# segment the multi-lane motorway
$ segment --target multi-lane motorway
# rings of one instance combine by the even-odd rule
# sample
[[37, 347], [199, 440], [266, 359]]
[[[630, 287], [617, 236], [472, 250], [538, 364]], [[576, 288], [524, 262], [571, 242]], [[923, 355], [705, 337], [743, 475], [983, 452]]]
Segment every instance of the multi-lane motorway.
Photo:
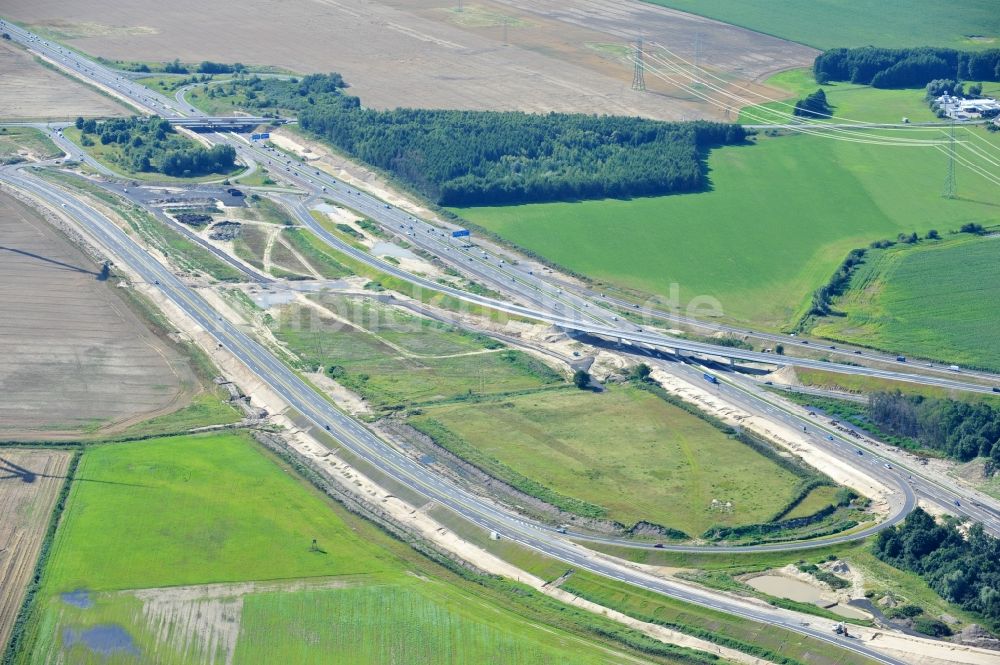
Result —
[[18, 168], [0, 169], [0, 178], [41, 201], [57, 206], [74, 219], [85, 233], [148, 284], [156, 284], [165, 296], [266, 383], [290, 405], [362, 459], [435, 502], [450, 509], [472, 522], [564, 562], [570, 566], [589, 571], [676, 598], [771, 625], [783, 627], [861, 654], [879, 662], [895, 665], [903, 662], [886, 656], [855, 640], [834, 634], [824, 622], [817, 626], [804, 622], [796, 614], [761, 606], [659, 578], [600, 557], [548, 529], [524, 520], [489, 501], [471, 494], [440, 478], [436, 473], [392, 448], [359, 423], [327, 402], [296, 374], [264, 348], [219, 314], [203, 299], [109, 220], [68, 193]]
[[[158, 285], [164, 295], [277, 392], [287, 403], [360, 457], [421, 494], [477, 524], [569, 564], [677, 598], [799, 632], [887, 663], [898, 663], [859, 643], [833, 634], [825, 627], [804, 626], [797, 616], [656, 578], [596, 556], [549, 528], [532, 523], [439, 477], [434, 471], [395, 450], [363, 426], [328, 403], [279, 360], [214, 311], [212, 307], [111, 222], [63, 190], [17, 167], [0, 169], [0, 178], [41, 200], [57, 206], [74, 219], [84, 231], [145, 282]], [[735, 355], [732, 349], [672, 338], [623, 320], [588, 297], [540, 278], [526, 268], [502, 263], [500, 257], [452, 243], [447, 233], [303, 163], [251, 145], [235, 136], [216, 134], [210, 138], [234, 144], [247, 160], [284, 162], [272, 171], [315, 196], [331, 198], [364, 214], [478, 278], [488, 282], [512, 297], [514, 302], [486, 298], [415, 276], [340, 241], [312, 218], [304, 201], [290, 202], [297, 218], [325, 241], [363, 261], [427, 289], [447, 293], [465, 301], [548, 322], [566, 328], [650, 347], [718, 357]], [[729, 400], [759, 411], [765, 402], [769, 416], [795, 426], [812, 427], [818, 444], [893, 488], [892, 520], [907, 514], [918, 496], [938, 502], [955, 503], [950, 491], [908, 470], [894, 468], [869, 449], [858, 456], [854, 442], [811, 422], [803, 426], [801, 417], [772, 403], [736, 381], [725, 380], [720, 388]], [[140, 108], [169, 118], [198, 114], [120, 75], [60, 46], [45, 41], [10, 24], [1, 25], [12, 37], [77, 75], [125, 97]], [[985, 387], [945, 376], [916, 376], [909, 373], [799, 359], [783, 359], [793, 364], [971, 390], [989, 391]], [[996, 532], [998, 513], [977, 506], [951, 505], [951, 512], [968, 515]], [[739, 359], [774, 363], [783, 361], [773, 355], [739, 351]], [[760, 548], [789, 549], [801, 545], [777, 544]]]
[[[676, 351], [737, 360], [812, 368], [977, 392], [991, 392], [993, 387], [964, 380], [961, 375], [948, 374], [942, 367], [923, 368], [938, 373], [918, 374], [903, 368], [884, 369], [747, 351], [683, 339], [644, 329], [622, 319], [596, 302], [564, 289], [522, 269], [501, 262], [499, 257], [471, 250], [449, 240], [447, 231], [417, 219], [406, 212], [320, 171], [275, 151], [269, 152], [232, 134], [212, 134], [211, 139], [233, 145], [248, 163], [277, 161], [276, 176], [285, 178], [314, 195], [329, 198], [358, 211], [391, 229], [406, 234], [412, 243], [498, 287], [515, 298], [534, 303], [537, 307], [525, 307], [480, 296], [414, 276], [370, 255], [358, 257], [382, 270], [435, 291], [442, 291], [466, 301], [548, 322], [568, 329]], [[179, 101], [154, 92], [116, 71], [94, 62], [74, 51], [43, 39], [13, 24], [1, 23], [1, 27], [14, 39], [72, 73], [121, 97], [138, 107], [166, 118], [206, 118], [205, 114]]]

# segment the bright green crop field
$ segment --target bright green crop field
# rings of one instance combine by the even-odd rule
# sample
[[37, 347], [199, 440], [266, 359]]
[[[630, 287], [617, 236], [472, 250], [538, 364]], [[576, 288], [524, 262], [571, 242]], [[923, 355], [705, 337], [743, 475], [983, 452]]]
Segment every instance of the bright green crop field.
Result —
[[[634, 387], [613, 387], [599, 394], [575, 390], [513, 397], [499, 402], [445, 405], [427, 409], [416, 421], [433, 419], [487, 456], [557, 492], [607, 508], [607, 517], [630, 525], [642, 519], [698, 536], [713, 524], [739, 525], [766, 521], [791, 500], [800, 479], [741, 442], [731, 438], [703, 420]], [[734, 510], [727, 514], [711, 508], [712, 499], [733, 502]], [[503, 472], [488, 471], [503, 478]]]
[[[850, 250], [902, 232], [955, 229], [969, 220], [987, 225], [1000, 222], [1000, 197], [994, 184], [958, 165], [958, 199], [950, 200], [941, 197], [948, 159], [934, 148], [875, 145], [807, 135], [760, 136], [756, 144], [713, 150], [707, 158], [712, 191], [693, 194], [631, 199], [454, 209], [460, 216], [577, 273], [605, 282], [667, 297], [676, 284], [682, 305], [717, 300], [725, 318], [771, 330], [790, 326], [806, 311], [812, 292], [826, 282]], [[980, 150], [1000, 155], [1000, 136], [972, 127], [959, 129], [957, 139], [968, 141]], [[926, 129], [907, 136], [938, 139], [942, 130]], [[889, 132], [867, 131], [876, 138]]]
[[[330, 519], [324, 502], [254, 449], [243, 435], [227, 435], [177, 437], [130, 444], [98, 446], [89, 451], [81, 462], [46, 576], [46, 588], [62, 591], [80, 588], [98, 591], [221, 582], [368, 573], [395, 567], [357, 538], [343, 522]], [[321, 557], [309, 550], [313, 537], [330, 553]]]
[[[28, 628], [28, 643], [16, 654], [16, 663], [193, 663], [216, 662], [265, 663], [521, 663], [526, 664], [647, 662], [541, 622], [535, 604], [518, 605], [498, 592], [464, 582], [325, 498], [241, 434], [212, 434], [93, 446], [84, 453], [46, 567]], [[561, 622], [559, 611], [549, 617]]]
[[704, 16], [821, 49], [873, 45], [882, 47], [937, 46], [967, 49], [992, 48], [1000, 44], [1000, 15], [993, 0], [971, 0], [959, 3], [939, 2], [932, 0], [907, 0], [903, 2], [889, 2], [879, 0], [646, 0], [652, 3]]
[[966, 366], [1000, 370], [1000, 341], [996, 334], [1000, 321], [1000, 313], [995, 305], [1000, 299], [1000, 238], [963, 235], [946, 241], [924, 241], [915, 247], [899, 246], [884, 251], [873, 251], [852, 279], [849, 291], [835, 303], [835, 309], [847, 315], [822, 319], [813, 329], [815, 334], [834, 339], [865, 344], [908, 355], [937, 359]]

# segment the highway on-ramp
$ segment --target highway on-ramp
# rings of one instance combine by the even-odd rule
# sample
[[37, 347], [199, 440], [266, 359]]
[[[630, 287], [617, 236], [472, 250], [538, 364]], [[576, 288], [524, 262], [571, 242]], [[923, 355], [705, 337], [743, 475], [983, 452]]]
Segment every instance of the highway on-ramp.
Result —
[[68, 193], [18, 168], [5, 168], [0, 171], [0, 178], [41, 201], [60, 207], [96, 242], [148, 284], [155, 284], [165, 296], [266, 383], [291, 406], [321, 429], [327, 430], [346, 448], [393, 478], [468, 520], [563, 562], [574, 568], [585, 570], [675, 598], [809, 636], [887, 664], [902, 665], [902, 661], [884, 655], [856, 640], [834, 634], [825, 621], [818, 626], [803, 621], [795, 614], [716, 594], [709, 591], [658, 578], [598, 556], [548, 530], [521, 519], [489, 501], [473, 495], [440, 478], [431, 470], [392, 448], [359, 423], [330, 404], [294, 372], [236, 326], [219, 315], [210, 305], [154, 258], [112, 222]]

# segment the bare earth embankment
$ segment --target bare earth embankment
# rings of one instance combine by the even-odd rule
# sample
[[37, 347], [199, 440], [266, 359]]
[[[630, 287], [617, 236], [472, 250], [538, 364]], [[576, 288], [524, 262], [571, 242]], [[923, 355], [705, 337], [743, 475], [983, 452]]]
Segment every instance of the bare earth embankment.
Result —
[[115, 284], [97, 280], [100, 268], [30, 208], [6, 194], [0, 192], [0, 395], [0, 439], [61, 437], [102, 428], [112, 428], [183, 406], [197, 383], [186, 359], [155, 336], [115, 291]]
[[0, 646], [6, 644], [11, 628], [19, 610], [26, 585], [31, 576], [56, 498], [64, 481], [64, 475], [72, 455], [69, 451], [52, 450], [0, 449]]
[[[85, 52], [121, 60], [206, 60], [282, 66], [302, 73], [339, 71], [368, 106], [553, 111], [638, 115], [662, 119], [719, 118], [725, 112], [647, 74], [648, 93], [632, 91], [632, 66], [626, 59], [628, 44], [641, 35], [693, 60], [697, 50], [699, 62], [729, 78], [734, 89], [750, 86], [773, 71], [810, 65], [816, 50], [714, 21], [636, 1], [604, 0], [482, 0], [464, 3], [460, 13], [454, 0], [289, 0], [278, 5], [266, 0], [208, 3], [197, 0], [178, 0], [167, 5], [149, 0], [122, 3], [115, 0], [7, 0], [3, 14], [40, 29]], [[94, 24], [94, 17], [104, 17], [104, 25]]]
[[66, 77], [47, 68], [37, 62], [30, 53], [4, 40], [0, 41], [0, 117], [6, 120], [21, 119], [74, 118], [78, 116], [120, 116], [128, 113], [122, 106], [79, 83], [75, 83]]

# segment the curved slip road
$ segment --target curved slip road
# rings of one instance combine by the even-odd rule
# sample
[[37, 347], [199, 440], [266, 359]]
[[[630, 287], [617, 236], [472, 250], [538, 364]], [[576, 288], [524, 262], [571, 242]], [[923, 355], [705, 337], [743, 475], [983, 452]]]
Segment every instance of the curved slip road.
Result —
[[522, 519], [437, 477], [433, 471], [398, 452], [361, 425], [326, 401], [297, 375], [234, 325], [218, 315], [214, 309], [106, 218], [60, 189], [14, 168], [0, 170], [0, 178], [40, 200], [59, 206], [101, 245], [148, 283], [157, 284], [166, 296], [297, 410], [320, 428], [327, 429], [346, 448], [400, 482], [484, 528], [497, 531], [507, 538], [578, 568], [678, 599], [766, 624], [778, 626], [817, 639], [888, 665], [904, 665], [902, 661], [883, 655], [856, 640], [835, 635], [829, 628], [806, 625], [795, 614], [713, 594], [708, 591], [657, 578], [626, 566], [609, 561], [547, 530]]

